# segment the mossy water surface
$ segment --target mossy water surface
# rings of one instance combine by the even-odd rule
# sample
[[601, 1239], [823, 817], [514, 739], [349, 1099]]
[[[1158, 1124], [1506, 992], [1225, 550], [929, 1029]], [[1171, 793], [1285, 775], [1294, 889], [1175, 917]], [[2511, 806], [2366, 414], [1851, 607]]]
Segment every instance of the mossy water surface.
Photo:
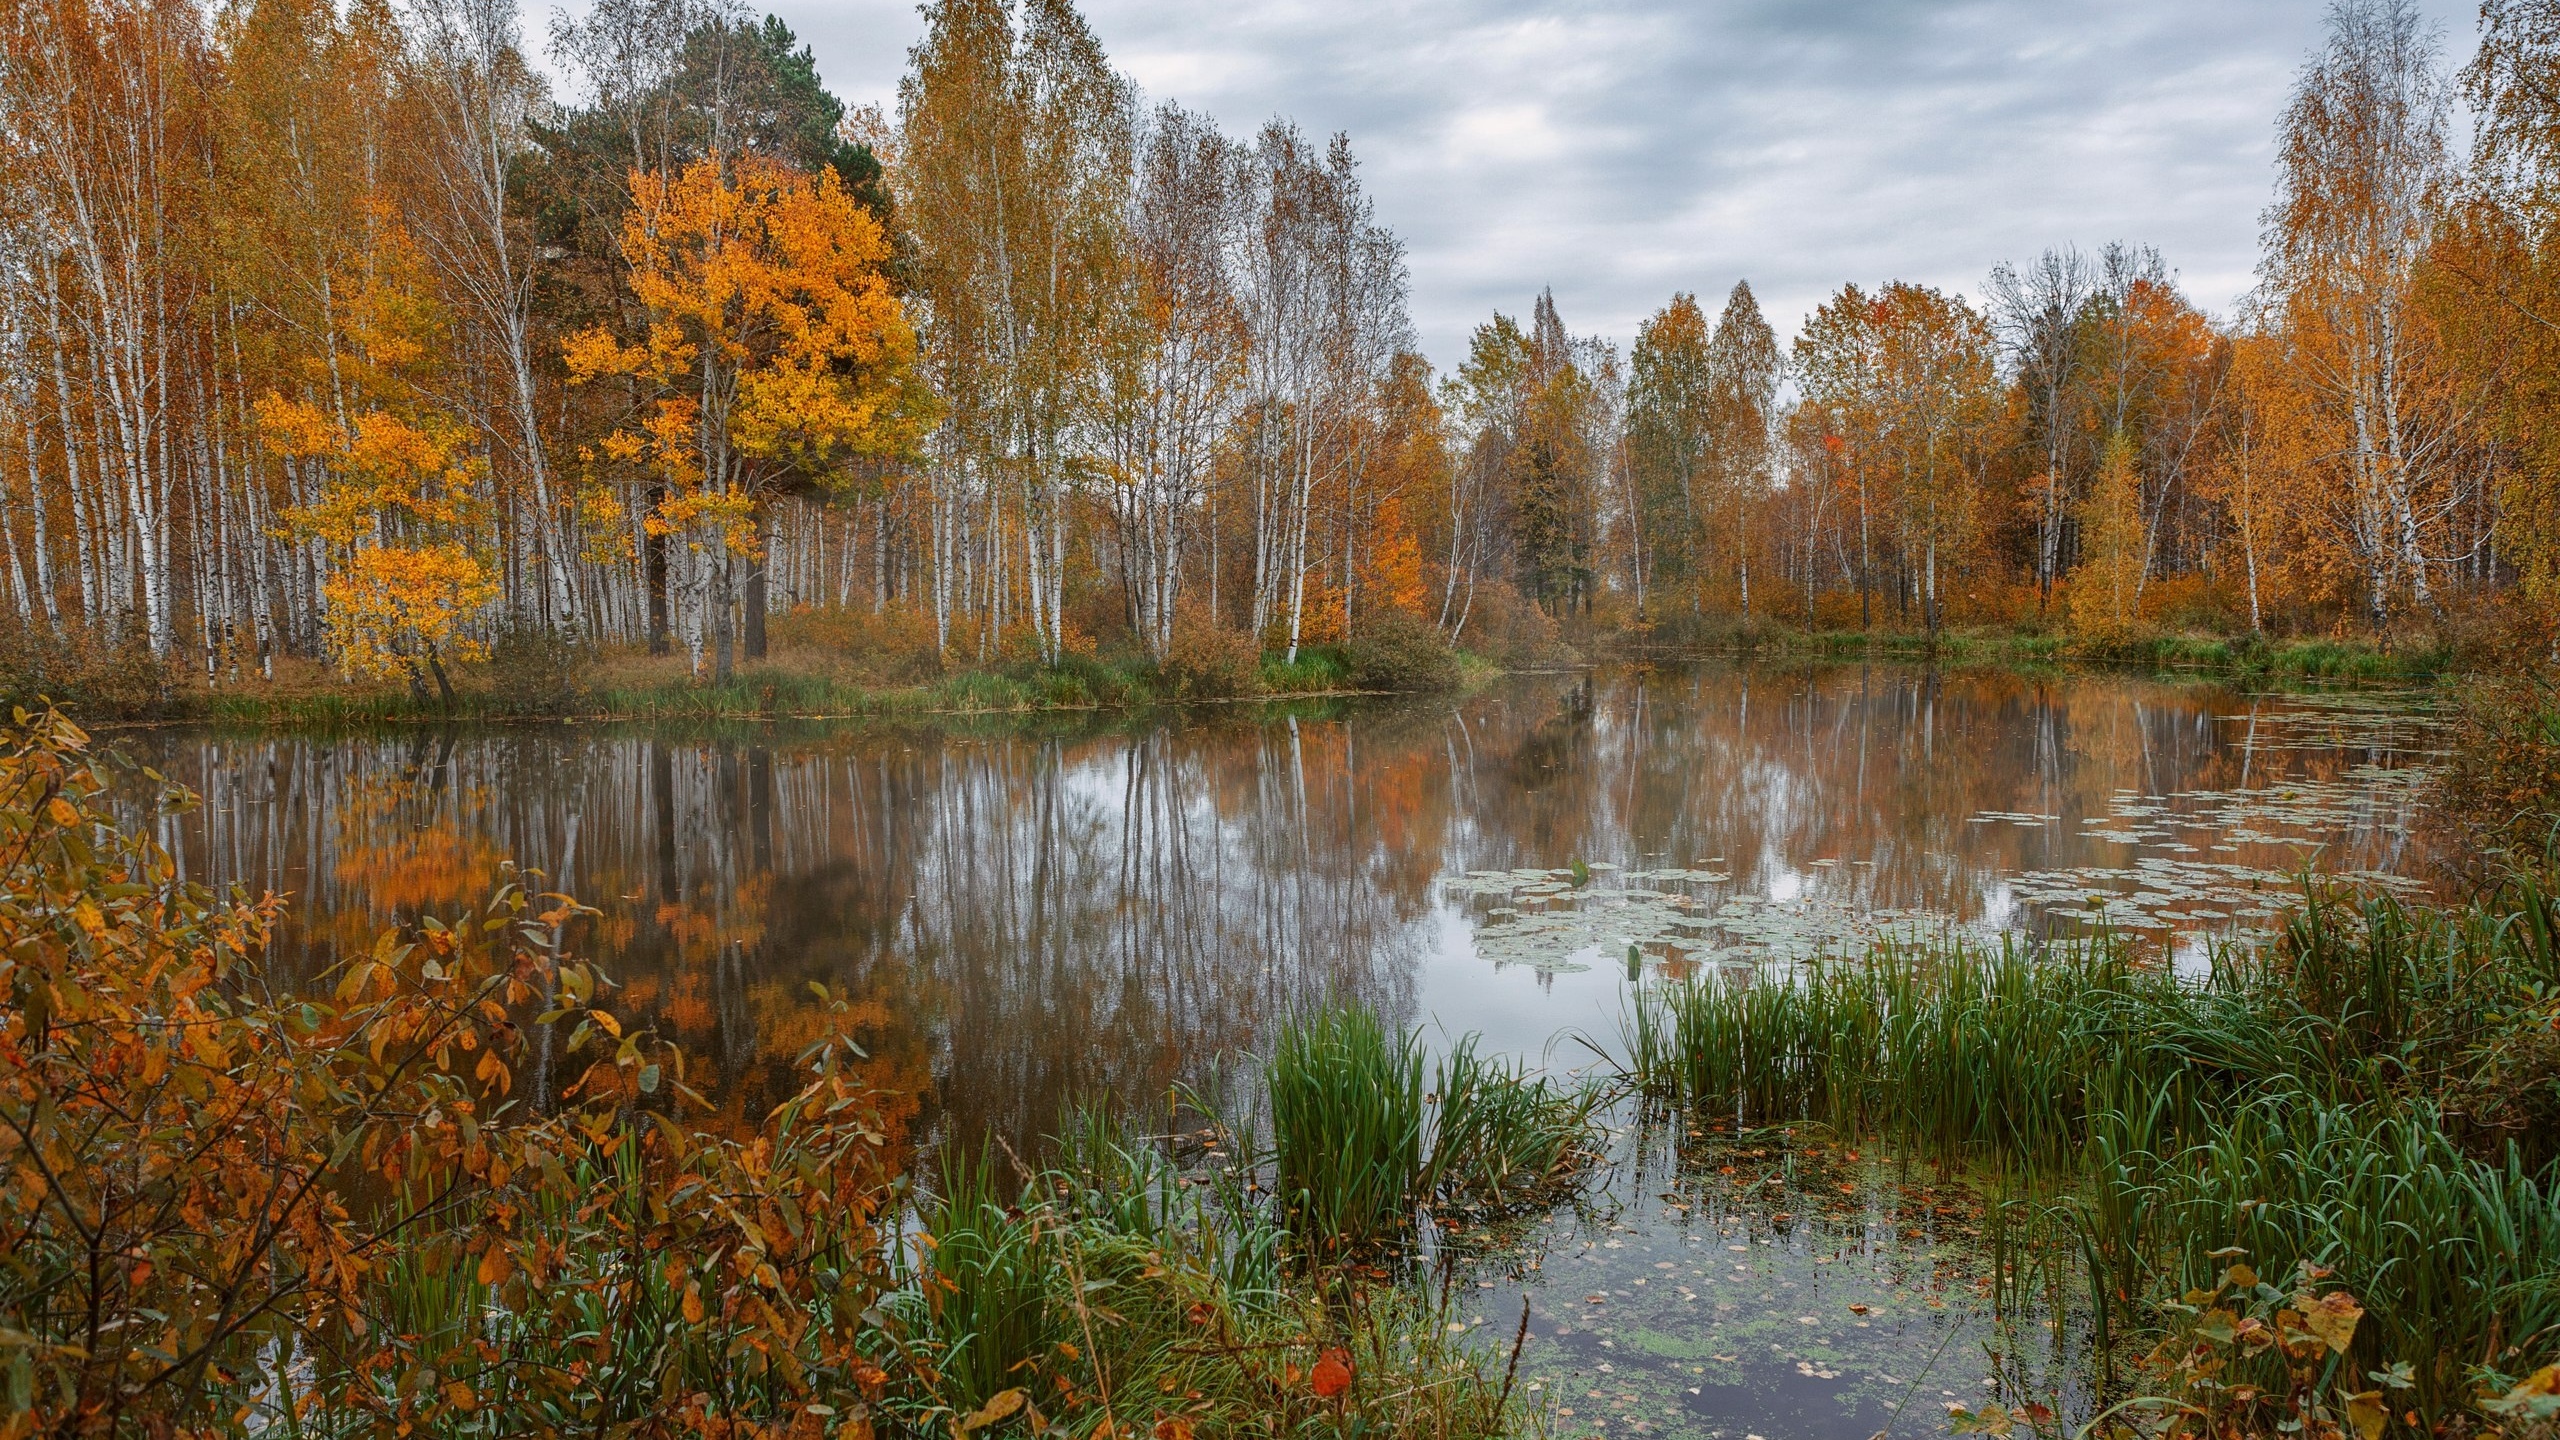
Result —
[[1456, 1283], [1475, 1298], [1452, 1313], [1498, 1353], [1519, 1342], [1518, 1394], [1550, 1434], [1694, 1436], [1714, 1440], [1863, 1440], [1879, 1434], [1943, 1434], [1949, 1404], [2043, 1405], [2061, 1415], [2089, 1410], [2098, 1371], [2087, 1325], [2049, 1284], [2021, 1299], [2017, 1256], [2002, 1253], [1998, 1197], [1985, 1180], [1920, 1157], [1807, 1132], [1738, 1130], [1672, 1116], [1625, 1114], [1611, 1133], [1611, 1160], [1585, 1204], [1558, 1213], [1518, 1244], [1481, 1255]]

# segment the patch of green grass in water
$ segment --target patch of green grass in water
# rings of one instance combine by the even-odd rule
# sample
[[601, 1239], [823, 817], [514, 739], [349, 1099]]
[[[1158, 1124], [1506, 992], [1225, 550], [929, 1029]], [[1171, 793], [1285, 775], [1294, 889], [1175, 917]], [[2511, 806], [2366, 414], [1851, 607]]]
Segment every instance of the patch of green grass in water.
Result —
[[2078, 1236], [2102, 1333], [2127, 1303], [2210, 1287], [2236, 1244], [2271, 1277], [2316, 1261], [2368, 1306], [2353, 1364], [2413, 1363], [2418, 1408], [2432, 1420], [2467, 1407], [2470, 1364], [2522, 1342], [2498, 1367], [2518, 1373], [2560, 1352], [2560, 1138], [2529, 1105], [2560, 1089], [2552, 1058], [2527, 1038], [2550, 1019], [2560, 974], [2536, 940], [2557, 912], [2551, 895], [2522, 880], [2498, 899], [2448, 911], [2313, 895], [2273, 945], [2217, 953], [2208, 979], [2192, 985], [2104, 940], [2039, 952], [1965, 944], [1900, 949], [1809, 967], [1798, 982], [1697, 982], [1640, 997], [1620, 1039], [1629, 1083], [1697, 1113], [1904, 1137], [2069, 1178], [2039, 1217]]

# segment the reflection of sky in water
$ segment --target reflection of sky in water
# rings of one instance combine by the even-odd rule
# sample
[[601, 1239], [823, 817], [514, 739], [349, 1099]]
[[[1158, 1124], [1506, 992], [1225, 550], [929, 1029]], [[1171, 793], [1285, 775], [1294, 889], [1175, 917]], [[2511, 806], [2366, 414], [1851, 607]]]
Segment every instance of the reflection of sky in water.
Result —
[[1458, 1273], [1456, 1320], [1503, 1363], [1529, 1301], [1528, 1338], [1521, 1351], [1522, 1393], [1553, 1435], [1663, 1434], [1726, 1440], [1863, 1440], [1888, 1427], [1907, 1436], [1939, 1433], [1948, 1402], [2044, 1403], [2074, 1422], [2088, 1415], [2085, 1325], [2067, 1311], [2058, 1330], [2040, 1306], [2004, 1318], [1994, 1314], [1979, 1283], [1989, 1270], [1981, 1194], [1935, 1164], [1807, 1134], [1722, 1139], [1662, 1120], [1621, 1115], [1591, 1202], [1564, 1212]]
[[[1942, 758], [1933, 747], [1914, 764], [1902, 729], [1881, 745], [1864, 725], [1854, 765], [1812, 763], [1764, 791], [1771, 802], [1727, 835], [1703, 828], [1686, 848], [1737, 850], [1742, 861], [1637, 848], [1661, 837], [1633, 826], [1578, 853], [1443, 871], [1444, 892], [1468, 919], [1468, 948], [1498, 971], [1521, 967], [1562, 975], [1620, 963], [1633, 946], [1647, 970], [1681, 977], [1703, 966], [1772, 965], [1861, 950], [1879, 941], [2019, 934], [2036, 943], [2109, 931], [2135, 938], [2187, 974], [2204, 971], [2213, 945], [2264, 936], [2310, 872], [2366, 889], [2415, 890], [2411, 828], [2437, 722], [2424, 697], [2400, 695], [2233, 697], [2168, 693], [2131, 701], [2139, 745], [2114, 754], [2093, 741], [2123, 718], [2100, 714], [2054, 745], [2055, 706], [1979, 707], [1948, 728], [1973, 749]], [[1707, 743], [1648, 767], [1642, 691], [1635, 702], [1587, 707], [1588, 750], [1672, 791], [1696, 785], [1697, 756], [1725, 757], [1734, 745]], [[1827, 820], [1817, 792], [1847, 768], [1863, 800], [1872, 772], [1890, 788], [1934, 787], [1953, 769], [1972, 803], [1906, 808], [1865, 837]], [[1738, 737], [1783, 762], [1785, 735]], [[1625, 812], [1641, 825], [1642, 796], [1631, 793]], [[2031, 753], [2029, 766], [2002, 763], [2019, 748]], [[1895, 831], [1920, 831], [1916, 855]], [[1789, 838], [1813, 841], [1791, 852], [1775, 846]], [[1785, 818], [1810, 818], [1790, 837]]]

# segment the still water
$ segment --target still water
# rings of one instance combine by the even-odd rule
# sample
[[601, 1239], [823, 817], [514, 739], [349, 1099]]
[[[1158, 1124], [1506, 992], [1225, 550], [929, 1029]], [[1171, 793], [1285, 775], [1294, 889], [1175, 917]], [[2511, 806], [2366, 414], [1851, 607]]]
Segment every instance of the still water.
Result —
[[[687, 1048], [695, 1081], [743, 1119], [788, 1091], [816, 980], [858, 1000], [877, 1081], [912, 1098], [902, 1143], [990, 1133], [1033, 1140], [1079, 1098], [1145, 1103], [1262, 1047], [1280, 1016], [1328, 996], [1539, 1060], [1578, 1064], [1613, 1037], [1630, 986], [1715, 966], [1773, 966], [1895, 934], [2077, 935], [2101, 924], [2192, 965], [2212, 939], [2263, 927], [2306, 870], [2415, 889], [2426, 870], [2414, 820], [2436, 724], [2415, 697], [2262, 695], [2108, 675], [1715, 666], [1514, 677], [1466, 698], [1005, 724], [421, 729], [343, 739], [140, 730], [109, 739], [202, 796], [197, 809], [150, 818], [194, 879], [287, 893], [293, 916], [275, 956], [287, 979], [314, 975], [394, 922], [467, 907], [510, 859], [601, 911], [585, 946], [625, 988], [625, 1006]], [[1522, 1374], [1560, 1432], [1866, 1436], [1914, 1400], [2004, 1393], [1965, 1271], [1962, 1213], [1906, 1162], [1771, 1142], [1756, 1156], [1630, 1129], [1594, 1205], [1557, 1217], [1459, 1320], [1507, 1347], [1525, 1295], [1535, 1311]]]

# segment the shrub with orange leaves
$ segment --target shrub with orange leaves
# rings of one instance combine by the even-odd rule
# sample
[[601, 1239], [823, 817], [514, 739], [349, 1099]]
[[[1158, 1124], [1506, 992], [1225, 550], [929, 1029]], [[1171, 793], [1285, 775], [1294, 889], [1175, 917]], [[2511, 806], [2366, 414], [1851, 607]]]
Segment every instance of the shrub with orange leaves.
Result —
[[[113, 825], [108, 775], [77, 728], [58, 715], [21, 712], [0, 733], [0, 1248], [1, 1436], [209, 1433], [319, 1422], [335, 1434], [553, 1433], [570, 1421], [631, 1435], [844, 1433], [885, 1378], [862, 1318], [877, 1288], [875, 1215], [887, 1192], [875, 1098], [832, 1035], [804, 1056], [811, 1082], [750, 1137], [721, 1139], [686, 1126], [682, 1056], [614, 1017], [604, 976], [563, 954], [583, 907], [507, 874], [477, 912], [387, 935], [340, 966], [325, 993], [282, 993], [259, 970], [279, 901], [214, 895], [182, 881], [165, 851]], [[547, 1113], [514, 1098], [520, 1071], [555, 1077], [527, 1043], [528, 1028], [558, 1027], [569, 1079]]]

